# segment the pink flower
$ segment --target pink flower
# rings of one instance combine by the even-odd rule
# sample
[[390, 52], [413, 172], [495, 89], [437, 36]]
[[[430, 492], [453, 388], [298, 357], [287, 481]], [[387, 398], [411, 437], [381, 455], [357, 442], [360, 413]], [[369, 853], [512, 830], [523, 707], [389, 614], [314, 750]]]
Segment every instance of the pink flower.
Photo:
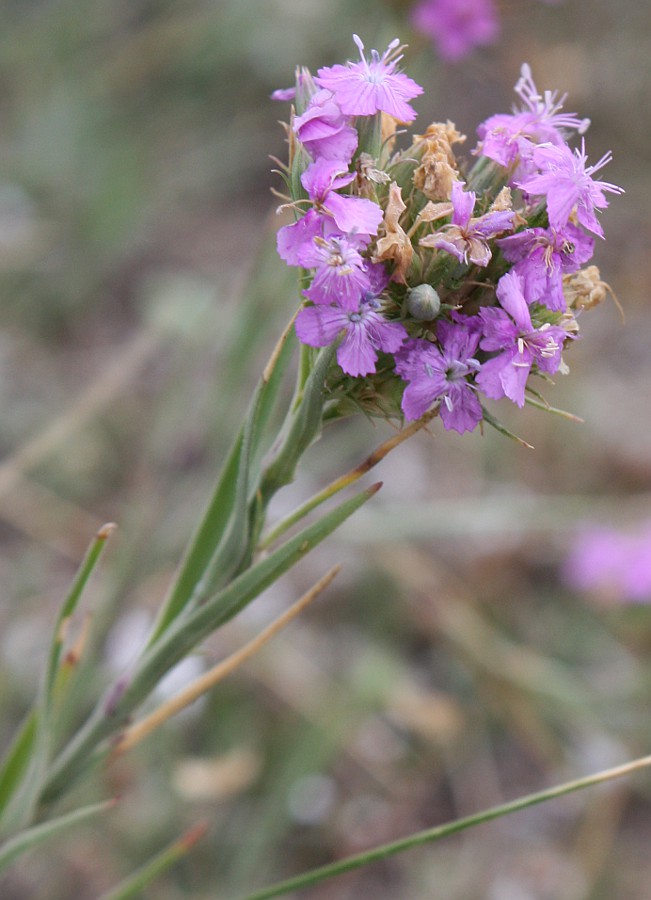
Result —
[[294, 119], [293, 128], [296, 135], [313, 159], [322, 158], [350, 162], [358, 144], [357, 132], [348, 122], [348, 118], [344, 116], [332, 93], [322, 89], [312, 97], [304, 113]]
[[316, 304], [328, 304], [336, 301], [342, 308], [355, 311], [359, 307], [360, 298], [371, 290], [371, 281], [367, 271], [370, 264], [362, 258], [358, 250], [342, 235], [336, 235], [326, 240], [318, 237], [305, 247], [300, 255], [301, 266], [316, 269], [310, 288], [303, 292], [306, 297]]
[[535, 145], [549, 143], [558, 146], [565, 145], [565, 135], [575, 130], [582, 135], [590, 125], [590, 119], [579, 119], [575, 113], [561, 113], [566, 96], [547, 90], [541, 94], [536, 87], [529, 65], [525, 63], [521, 68], [521, 75], [515, 86], [515, 91], [523, 102], [522, 107], [511, 114], [498, 114], [491, 117], [478, 127], [477, 132], [481, 142], [481, 153], [507, 168], [518, 159], [523, 166], [521, 175], [529, 172], [528, 163]]
[[337, 349], [337, 360], [343, 371], [354, 377], [375, 373], [378, 352], [395, 353], [406, 339], [407, 334], [402, 324], [385, 320], [379, 311], [380, 303], [372, 296], [360, 301], [355, 309], [344, 309], [339, 306], [313, 306], [301, 310], [296, 318], [295, 328], [300, 341], [310, 346], [319, 347], [327, 346], [343, 334], [343, 338]]
[[455, 62], [466, 56], [478, 46], [489, 44], [495, 41], [499, 32], [499, 20], [493, 0], [420, 0], [411, 12], [411, 20], [415, 29], [425, 34], [435, 42], [436, 48], [441, 57], [448, 61]]
[[401, 122], [408, 123], [415, 119], [417, 112], [406, 102], [423, 93], [423, 89], [404, 73], [396, 72], [396, 65], [402, 57], [396, 54], [400, 49], [398, 39], [394, 39], [381, 57], [377, 50], [371, 50], [369, 61], [364, 54], [364, 46], [358, 35], [353, 35], [354, 40], [360, 52], [361, 61], [319, 69], [315, 82], [321, 87], [332, 91], [343, 114], [347, 116], [370, 116], [382, 110]]
[[546, 196], [550, 227], [559, 230], [566, 225], [575, 209], [578, 222], [599, 237], [603, 237], [603, 230], [595, 214], [595, 209], [603, 209], [609, 205], [603, 192], [619, 194], [624, 192], [622, 188], [607, 182], [593, 181], [592, 176], [611, 160], [611, 152], [606, 153], [595, 165], [586, 167], [587, 157], [583, 140], [581, 150], [572, 150], [566, 146], [541, 145], [533, 151], [532, 160], [540, 172], [523, 179], [516, 185], [528, 194]]
[[301, 177], [301, 182], [318, 211], [332, 217], [338, 229], [344, 233], [355, 233], [359, 235], [371, 235], [376, 234], [383, 217], [383, 212], [379, 205], [368, 199], [338, 194], [336, 190], [349, 184], [355, 179], [355, 174], [346, 172], [347, 164], [340, 161], [319, 158], [308, 167]]
[[401, 348], [396, 356], [396, 371], [408, 384], [402, 397], [402, 408], [407, 419], [417, 419], [425, 413], [436, 400], [440, 400], [440, 416], [446, 430], [454, 430], [461, 434], [474, 429], [483, 416], [481, 405], [468, 378], [476, 374], [480, 367], [479, 362], [473, 357], [479, 341], [479, 334], [461, 324], [440, 321], [437, 328], [437, 335], [441, 349], [428, 340], [412, 339]]
[[478, 313], [483, 325], [484, 335], [480, 344], [481, 348], [488, 351], [500, 351], [498, 355], [484, 362], [476, 379], [478, 385], [489, 398], [496, 399], [507, 397], [522, 408], [525, 401], [525, 388], [528, 377], [534, 364], [542, 371], [552, 374], [559, 369], [561, 362], [561, 352], [566, 333], [560, 326], [545, 324], [537, 329], [533, 326], [529, 309], [523, 293], [523, 282], [517, 274], [509, 272], [500, 279], [496, 292], [502, 308], [482, 307]]
[[597, 526], [586, 528], [579, 534], [563, 567], [563, 578], [569, 586], [579, 590], [596, 592], [605, 598], [635, 603], [651, 603], [651, 522], [642, 523], [635, 532], [623, 532], [612, 528]]
[[575, 272], [593, 256], [594, 239], [576, 226], [568, 223], [563, 230], [528, 228], [516, 234], [501, 238], [497, 242], [506, 260], [514, 264], [512, 270], [522, 278], [524, 295], [528, 303], [539, 302], [556, 311], [565, 311], [566, 305], [563, 289], [563, 275]]

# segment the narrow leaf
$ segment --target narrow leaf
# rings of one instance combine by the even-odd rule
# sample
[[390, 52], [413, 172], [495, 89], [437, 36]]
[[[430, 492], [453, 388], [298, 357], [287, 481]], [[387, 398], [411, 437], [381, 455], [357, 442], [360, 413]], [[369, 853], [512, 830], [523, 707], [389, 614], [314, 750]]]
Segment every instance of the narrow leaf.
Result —
[[651, 766], [651, 755], [626, 764], [525, 796], [509, 802], [446, 824], [421, 831], [404, 838], [318, 868], [247, 895], [243, 900], [269, 900], [312, 885], [413, 848], [454, 834], [480, 824], [485, 823], [546, 801], [630, 774], [637, 770]]
[[536, 391], [533, 397], [529, 395], [525, 396], [525, 402], [534, 407], [559, 416], [580, 424], [584, 422], [582, 418], [568, 411], [553, 407]]
[[292, 412], [286, 425], [282, 444], [274, 459], [263, 474], [260, 488], [264, 506], [279, 488], [293, 481], [298, 462], [317, 435], [321, 426], [323, 413], [323, 402], [326, 376], [335, 354], [337, 342], [320, 352], [305, 384], [300, 401]]
[[100, 529], [90, 546], [75, 576], [71, 588], [60, 609], [54, 629], [46, 666], [35, 707], [15, 742], [0, 776], [0, 804], [1, 816], [0, 835], [6, 835], [24, 827], [31, 821], [50, 758], [53, 733], [52, 722], [54, 696], [65, 637], [66, 626], [75, 610], [93, 572], [109, 537], [115, 528], [114, 524], [107, 524]]
[[3, 761], [0, 771], [0, 821], [2, 821], [2, 812], [18, 785], [28, 765], [38, 725], [36, 709], [32, 709], [16, 735], [12, 744]]
[[142, 660], [141, 665], [119, 701], [113, 714], [118, 718], [127, 714], [146, 697], [164, 674], [202, 640], [233, 617], [292, 567], [374, 495], [381, 485], [376, 484], [340, 504], [316, 522], [310, 525], [238, 576], [234, 581], [172, 628]]
[[503, 435], [517, 442], [521, 446], [527, 449], [534, 449], [534, 447], [523, 439], [517, 436], [506, 428], [506, 427], [491, 415], [486, 408], [482, 406], [483, 416], [483, 420], [485, 421]]
[[[226, 532], [235, 502], [237, 479], [241, 461], [244, 425], [231, 448], [218, 478], [212, 497], [201, 521], [189, 544], [177, 575], [157, 619], [148, 646], [152, 646], [160, 637], [189, 602], [195, 588], [208, 566], [216, 548]], [[293, 343], [290, 339], [290, 332], [286, 331], [281, 338], [264, 373], [257, 398], [252, 402], [258, 403], [258, 433], [263, 434], [272, 413], [291, 354]], [[254, 450], [259, 451], [257, 445]]]
[[117, 527], [112, 523], [108, 523], [98, 531], [85, 556], [74, 579], [72, 586], [61, 608], [56, 622], [49, 654], [45, 680], [45, 701], [47, 708], [51, 705], [54, 686], [60, 661], [61, 651], [64, 643], [66, 626], [76, 607], [106, 545], [108, 539]]
[[58, 835], [63, 831], [113, 807], [117, 801], [112, 800], [85, 807], [47, 822], [28, 829], [18, 834], [0, 845], [0, 872], [4, 869], [19, 856], [49, 839]]
[[189, 852], [194, 845], [204, 836], [208, 827], [207, 823], [200, 823], [167, 847], [117, 886], [101, 895], [100, 900], [128, 900], [135, 897], [140, 897], [142, 890]]
[[320, 519], [303, 530], [245, 571], [219, 593], [183, 619], [172, 623], [156, 644], [148, 648], [130, 682], [119, 683], [110, 689], [107, 696], [54, 763], [42, 795], [43, 802], [50, 802], [68, 789], [83, 770], [105, 756], [108, 748], [97, 750], [102, 741], [116, 730], [116, 726], [147, 698], [162, 676], [186, 655], [194, 646], [235, 615], [294, 565], [375, 494], [382, 485], [378, 483], [343, 502]]

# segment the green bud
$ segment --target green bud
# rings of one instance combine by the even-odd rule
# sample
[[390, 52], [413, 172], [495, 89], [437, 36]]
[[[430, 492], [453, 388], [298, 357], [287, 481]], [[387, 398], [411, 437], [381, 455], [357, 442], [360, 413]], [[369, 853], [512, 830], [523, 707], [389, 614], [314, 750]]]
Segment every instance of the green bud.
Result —
[[424, 283], [408, 290], [406, 304], [409, 314], [414, 318], [420, 321], [428, 321], [436, 318], [439, 313], [441, 306], [440, 298], [436, 290], [430, 284]]

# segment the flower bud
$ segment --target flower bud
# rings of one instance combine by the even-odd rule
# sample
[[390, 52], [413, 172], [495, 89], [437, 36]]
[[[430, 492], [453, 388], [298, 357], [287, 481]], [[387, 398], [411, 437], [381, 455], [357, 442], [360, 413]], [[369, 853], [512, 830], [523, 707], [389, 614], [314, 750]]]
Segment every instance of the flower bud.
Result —
[[408, 290], [406, 304], [409, 314], [414, 318], [420, 321], [428, 321], [436, 318], [439, 313], [441, 305], [440, 297], [435, 289], [430, 284], [424, 283]]

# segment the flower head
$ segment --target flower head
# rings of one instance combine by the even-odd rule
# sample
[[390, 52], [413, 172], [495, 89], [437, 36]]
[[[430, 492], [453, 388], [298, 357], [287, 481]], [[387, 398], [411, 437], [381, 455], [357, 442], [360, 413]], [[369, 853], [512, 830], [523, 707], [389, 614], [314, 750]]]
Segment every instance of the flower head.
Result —
[[337, 65], [319, 69], [315, 80], [318, 85], [331, 91], [345, 116], [370, 116], [381, 110], [401, 122], [409, 123], [415, 119], [416, 113], [407, 101], [421, 94], [424, 90], [405, 74], [396, 71], [397, 64], [402, 57], [398, 55], [400, 48], [398, 38], [392, 41], [382, 56], [375, 50], [370, 50], [370, 60], [364, 54], [364, 45], [358, 36], [354, 35], [354, 40], [360, 52], [361, 60], [355, 63], [348, 61], [346, 65]]

